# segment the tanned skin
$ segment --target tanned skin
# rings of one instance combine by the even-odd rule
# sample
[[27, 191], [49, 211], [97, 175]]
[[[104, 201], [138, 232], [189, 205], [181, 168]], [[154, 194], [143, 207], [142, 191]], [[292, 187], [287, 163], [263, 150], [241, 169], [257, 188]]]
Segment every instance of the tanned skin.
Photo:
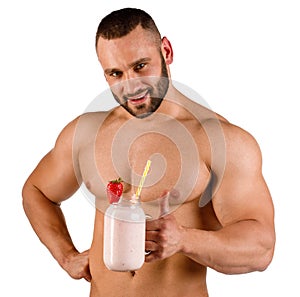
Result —
[[[35, 232], [60, 265], [72, 278], [79, 279], [84, 278], [91, 283], [91, 297], [109, 296], [122, 297], [154, 296], [183, 297], [209, 296], [206, 284], [206, 271], [208, 267], [225, 274], [236, 274], [265, 270], [272, 260], [275, 242], [274, 213], [271, 197], [262, 173], [262, 157], [258, 144], [250, 134], [181, 94], [170, 82], [165, 98], [154, 114], [144, 118], [135, 117], [120, 105], [109, 112], [87, 113], [73, 120], [62, 130], [53, 148], [40, 162], [29, 177], [23, 188], [23, 203], [25, 211]], [[67, 228], [60, 204], [74, 194], [82, 183], [100, 200], [105, 197], [105, 190], [101, 183], [119, 177], [116, 168], [122, 168], [125, 193], [135, 193], [136, 187], [130, 182], [133, 171], [141, 174], [148, 158], [158, 153], [164, 156], [167, 165], [164, 174], [156, 184], [143, 190], [142, 202], [153, 201], [167, 190], [174, 188], [180, 174], [180, 153], [167, 136], [150, 132], [162, 125], [155, 114], [169, 116], [164, 125], [182, 124], [192, 136], [199, 153], [197, 162], [193, 162], [190, 169], [191, 175], [197, 172], [195, 183], [191, 184], [192, 176], [186, 176], [179, 190], [183, 193], [188, 192], [188, 196], [166, 215], [146, 222], [146, 250], [151, 251], [141, 269], [135, 272], [114, 272], [107, 269], [102, 261], [103, 237], [103, 209], [100, 205], [96, 210], [93, 241], [89, 250], [81, 252], [76, 249]], [[161, 77], [162, 57], [170, 76], [169, 66], [174, 59], [171, 45], [167, 38], [163, 38], [159, 50], [146, 30], [139, 26], [127, 35], [118, 39], [106, 40], [100, 37], [97, 46], [97, 53], [107, 81], [110, 87], [137, 77]], [[114, 164], [111, 155], [115, 135], [129, 120], [145, 133], [133, 143], [124, 161]], [[213, 163], [211, 136], [206, 132], [221, 128], [225, 146], [223, 151], [225, 163], [219, 167]], [[149, 109], [151, 98], [146, 96], [142, 107], [130, 100], [126, 103], [138, 116]], [[124, 85], [124, 89], [118, 92], [134, 93], [135, 85]], [[204, 117], [200, 120], [184, 106], [190, 106]], [[211, 195], [206, 206], [199, 207], [199, 200]]]

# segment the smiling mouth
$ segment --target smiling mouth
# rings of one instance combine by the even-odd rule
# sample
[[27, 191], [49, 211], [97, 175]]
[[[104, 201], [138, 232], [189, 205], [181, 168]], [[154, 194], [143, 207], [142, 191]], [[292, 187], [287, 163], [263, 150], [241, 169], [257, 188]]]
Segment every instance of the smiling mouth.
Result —
[[131, 103], [129, 104], [135, 105], [139, 105], [144, 103], [149, 97], [149, 92], [148, 90], [143, 93], [136, 95], [137, 96], [126, 97], [127, 101]]

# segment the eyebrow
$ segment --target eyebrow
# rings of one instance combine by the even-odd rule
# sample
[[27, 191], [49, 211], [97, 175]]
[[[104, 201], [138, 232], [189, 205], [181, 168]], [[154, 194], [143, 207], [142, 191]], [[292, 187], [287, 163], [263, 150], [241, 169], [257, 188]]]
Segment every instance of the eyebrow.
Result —
[[[135, 61], [129, 64], [128, 67], [131, 68], [139, 64], [151, 61], [151, 58], [147, 57], [143, 58], [142, 58]], [[104, 73], [108, 75], [111, 73], [119, 71], [122, 71], [117, 68], [109, 68], [105, 69]]]
[[128, 64], [129, 68], [131, 68], [137, 65], [143, 63], [148, 62], [152, 59], [148, 57], [144, 58], [142, 58], [134, 62], [129, 64], [129, 66]]

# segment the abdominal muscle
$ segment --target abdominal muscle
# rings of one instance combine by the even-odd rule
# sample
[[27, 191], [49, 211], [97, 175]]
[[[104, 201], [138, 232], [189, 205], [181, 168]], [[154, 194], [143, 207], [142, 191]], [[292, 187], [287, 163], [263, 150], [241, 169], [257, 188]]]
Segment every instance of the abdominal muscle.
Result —
[[96, 212], [94, 233], [93, 242], [89, 253], [90, 271], [92, 276], [90, 297], [112, 296], [115, 297], [179, 297], [197, 297], [208, 296], [206, 285], [206, 268], [181, 254], [176, 254], [164, 260], [160, 260], [150, 263], [144, 263], [140, 269], [134, 272], [117, 272], [108, 270], [103, 261], [103, 214], [97, 210]]

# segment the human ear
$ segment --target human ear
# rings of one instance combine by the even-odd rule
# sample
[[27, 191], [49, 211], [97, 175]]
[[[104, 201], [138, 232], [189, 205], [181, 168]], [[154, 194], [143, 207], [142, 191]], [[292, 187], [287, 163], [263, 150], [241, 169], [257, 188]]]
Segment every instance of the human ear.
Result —
[[165, 37], [163, 37], [161, 47], [163, 55], [165, 59], [166, 64], [168, 65], [172, 63], [173, 61], [173, 50], [170, 41]]

